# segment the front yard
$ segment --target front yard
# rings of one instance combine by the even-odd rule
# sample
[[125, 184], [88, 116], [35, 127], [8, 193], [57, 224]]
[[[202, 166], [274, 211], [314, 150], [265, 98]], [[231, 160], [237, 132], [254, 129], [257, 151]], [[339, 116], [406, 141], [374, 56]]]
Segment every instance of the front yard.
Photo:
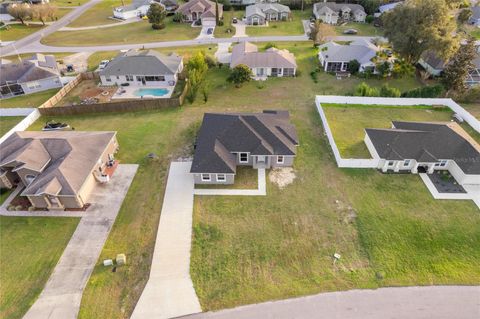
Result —
[[139, 43], [163, 41], [184, 40], [193, 39], [198, 36], [200, 32], [200, 28], [192, 28], [188, 23], [177, 23], [172, 21], [172, 17], [167, 17], [166, 22], [166, 28], [162, 30], [154, 30], [147, 21], [142, 21], [130, 24], [106, 28], [98, 30], [66, 31], [62, 32], [58, 31], [42, 39], [43, 44], [54, 46], [80, 46], [118, 44]]
[[308, 20], [312, 13], [308, 10], [302, 11], [296, 10], [292, 10], [292, 21], [278, 21], [276, 22], [270, 21], [267, 26], [247, 26], [246, 31], [247, 35], [252, 37], [257, 36], [268, 36], [291, 35], [301, 35], [305, 34], [303, 25], [302, 20]]
[[67, 27], [82, 27], [109, 24], [115, 23], [121, 21], [114, 19], [110, 19], [113, 15], [113, 10], [114, 8], [122, 6], [122, 1], [126, 5], [128, 5], [133, 1], [129, 0], [103, 0], [87, 10], [79, 17], [70, 23]]
[[344, 25], [339, 26], [335, 26], [334, 28], [338, 36], [339, 35], [346, 35], [342, 32], [349, 29], [354, 29], [358, 31], [359, 32], [355, 35], [362, 36], [383, 36], [383, 30], [380, 28], [374, 27], [373, 24], [363, 23], [351, 22], [349, 22]]
[[229, 11], [224, 11], [223, 15], [223, 19], [224, 25], [222, 26], [216, 26], [214, 32], [214, 36], [218, 38], [229, 38], [235, 35], [236, 30], [234, 26], [234, 24], [232, 24], [232, 20], [235, 16], [239, 21], [241, 21], [246, 11], [242, 10], [231, 10]]
[[[207, 104], [200, 96], [193, 105], [186, 104], [182, 108], [148, 112], [83, 115], [56, 117], [56, 121], [66, 122], [78, 130], [117, 130], [121, 150], [117, 157], [123, 163], [139, 163], [139, 169], [83, 295], [79, 318], [126, 318], [130, 316], [148, 278], [169, 163], [180, 156], [189, 156], [198, 124], [205, 112], [244, 112], [268, 109], [289, 109], [299, 134], [300, 145], [294, 168], [296, 176], [294, 183], [281, 190], [267, 180], [267, 197], [195, 197], [191, 275], [203, 309], [207, 310], [332, 290], [397, 285], [440, 284], [477, 284], [480, 280], [480, 218], [477, 208], [469, 202], [435, 201], [417, 176], [383, 175], [373, 170], [349, 170], [337, 168], [314, 105], [315, 94], [348, 94], [363, 80], [354, 77], [340, 81], [325, 73], [318, 73], [318, 84], [312, 81], [309, 72], [317, 66], [316, 52], [309, 43], [279, 43], [279, 49], [287, 48], [296, 55], [301, 75], [297, 78], [274, 78], [261, 83], [250, 82], [237, 89], [225, 81], [229, 71], [225, 68], [215, 68], [208, 72], [207, 82], [211, 88]], [[101, 261], [119, 251], [126, 253], [128, 264], [114, 273], [102, 266]], [[414, 78], [386, 80], [366, 80], [370, 86], [379, 87], [386, 82], [404, 91], [420, 85]], [[31, 128], [38, 130], [48, 118], [38, 120]], [[335, 252], [341, 254], [341, 260], [334, 266], [332, 256]], [[159, 159], [147, 159], [148, 153], [155, 153]], [[1, 225], [3, 233], [14, 226]], [[14, 278], [24, 274], [20, 271], [9, 275]], [[18, 307], [28, 308], [28, 304], [19, 301]]]

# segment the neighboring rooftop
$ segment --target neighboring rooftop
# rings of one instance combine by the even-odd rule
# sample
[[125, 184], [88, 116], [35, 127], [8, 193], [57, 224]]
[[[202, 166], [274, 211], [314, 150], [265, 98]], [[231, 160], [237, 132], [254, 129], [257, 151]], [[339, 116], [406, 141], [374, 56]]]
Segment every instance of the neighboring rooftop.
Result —
[[[215, 2], [207, 0], [190, 0], [180, 6], [176, 11], [181, 13], [186, 14], [193, 12], [203, 12], [199, 18], [211, 18], [216, 16]], [[218, 7], [219, 15], [222, 16], [223, 10], [223, 4], [218, 3]]]
[[314, 4], [313, 11], [319, 13], [328, 12], [338, 16], [338, 12], [348, 9], [353, 13], [360, 12], [365, 12], [363, 6], [362, 6], [358, 4], [340, 3], [330, 2], [318, 2]]
[[14, 62], [5, 64], [1, 64], [0, 69], [0, 85], [4, 85], [8, 83], [6, 82], [22, 83], [39, 80], [51, 77], [58, 76], [57, 70], [47, 67], [43, 67], [38, 65], [33, 61], [28, 60], [24, 60], [18, 63]]
[[414, 159], [420, 162], [438, 162], [441, 160], [452, 160], [467, 174], [480, 174], [480, 145], [476, 142], [456, 123], [438, 123], [408, 122], [392, 121], [394, 128], [390, 129], [373, 129], [367, 128], [365, 130], [380, 157], [389, 160], [397, 160]]
[[234, 113], [230, 114], [210, 113], [205, 113], [197, 138], [194, 158], [191, 169], [191, 173], [236, 173], [236, 157], [231, 152], [247, 152], [253, 155], [295, 155], [298, 139], [295, 127], [291, 124], [288, 111], [265, 111], [261, 113]]
[[241, 64], [245, 64], [251, 68], [260, 67], [287, 68], [296, 68], [297, 66], [295, 56], [287, 50], [281, 50], [274, 48], [270, 48], [263, 52], [258, 52], [258, 47], [248, 42], [242, 42], [232, 47], [231, 67]]
[[265, 11], [284, 12], [291, 12], [290, 8], [288, 6], [277, 3], [258, 3], [256, 4], [250, 5], [246, 7], [246, 14], [244, 14], [248, 17], [255, 14], [258, 15], [262, 17], [266, 17]]
[[373, 57], [375, 57], [379, 48], [372, 43], [366, 40], [360, 39], [361, 40], [356, 40], [351, 43], [347, 45], [342, 45], [332, 41], [324, 44], [319, 47], [319, 54], [322, 55], [323, 59], [328, 62], [337, 62], [357, 60], [360, 64], [364, 64], [370, 62]]

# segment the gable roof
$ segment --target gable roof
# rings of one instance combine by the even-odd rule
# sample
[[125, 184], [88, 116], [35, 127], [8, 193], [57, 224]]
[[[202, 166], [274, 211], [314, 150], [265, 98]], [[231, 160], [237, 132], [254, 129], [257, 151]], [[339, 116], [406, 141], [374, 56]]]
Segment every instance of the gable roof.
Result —
[[263, 12], [270, 11], [274, 11], [278, 13], [291, 12], [290, 8], [288, 6], [277, 3], [258, 3], [256, 4], [250, 5], [246, 7], [246, 12], [245, 16], [248, 17], [254, 15], [258, 15], [262, 17], [264, 17], [267, 15]]
[[[193, 11], [199, 11], [203, 12], [200, 18], [209, 17], [215, 17], [216, 15], [215, 2], [208, 0], [190, 0], [179, 7], [175, 12], [180, 12], [185, 15], [189, 14]], [[222, 16], [223, 10], [223, 4], [218, 3], [218, 7], [219, 15]]]
[[205, 113], [197, 138], [195, 152], [191, 170], [192, 173], [236, 173], [236, 159], [232, 152], [247, 152], [253, 155], [295, 155], [298, 139], [295, 127], [289, 122], [289, 113], [285, 111], [265, 111], [261, 113]]
[[0, 167], [8, 167], [18, 169], [27, 168], [39, 172], [36, 178], [23, 191], [22, 195], [36, 195], [41, 193], [57, 191], [61, 195], [76, 195], [79, 191], [116, 133], [117, 132], [87, 132], [71, 131], [53, 132], [31, 131], [18, 131], [13, 134], [0, 145], [2, 152], [0, 152]]
[[9, 63], [0, 65], [0, 85], [4, 85], [8, 82], [24, 83], [26, 82], [35, 81], [58, 76], [57, 70], [47, 67], [43, 67], [36, 64], [35, 61], [25, 60], [17, 63]]
[[362, 39], [354, 41], [348, 45], [342, 45], [332, 41], [328, 42], [324, 44], [319, 47], [319, 53], [326, 62], [348, 62], [353, 60], [357, 60], [361, 64], [369, 63], [375, 57], [377, 52], [380, 49], [372, 43]]
[[420, 162], [425, 162], [429, 163], [436, 162], [440, 160], [453, 160], [467, 174], [480, 174], [480, 145], [476, 142], [456, 123], [432, 123], [392, 121], [394, 129], [373, 129], [367, 128], [365, 130], [381, 159], [392, 160], [414, 159]]
[[124, 75], [129, 74], [133, 75], [138, 74], [148, 75], [167, 74], [175, 74], [182, 62], [183, 58], [180, 56], [173, 54], [167, 56], [156, 51], [152, 50], [136, 51], [138, 50], [130, 50], [125, 53], [120, 54], [110, 62], [107, 65], [104, 69], [100, 71], [100, 75], [104, 75], [108, 76], [113, 75]]
[[242, 42], [232, 47], [232, 51], [230, 67], [234, 67], [240, 64], [245, 64], [251, 68], [260, 67], [289, 68], [296, 68], [297, 66], [295, 56], [287, 50], [281, 50], [274, 48], [270, 48], [263, 52], [258, 52], [258, 47], [248, 42]]
[[313, 12], [318, 14], [319, 15], [326, 12], [334, 12], [337, 14], [341, 11], [347, 8], [352, 12], [355, 14], [362, 13], [366, 14], [365, 13], [364, 7], [358, 4], [339, 3], [331, 2], [318, 2], [314, 4], [313, 8]]

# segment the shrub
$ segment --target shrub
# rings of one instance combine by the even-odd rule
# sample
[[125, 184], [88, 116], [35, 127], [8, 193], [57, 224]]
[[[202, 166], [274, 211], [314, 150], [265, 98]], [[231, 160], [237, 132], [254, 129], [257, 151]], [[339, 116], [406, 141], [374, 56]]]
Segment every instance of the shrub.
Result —
[[205, 62], [207, 63], [208, 67], [208, 68], [212, 68], [217, 66], [217, 61], [212, 57], [207, 55], [206, 57], [205, 55]]
[[367, 24], [368, 22], [369, 24], [373, 22], [374, 20], [374, 16], [370, 15], [368, 15], [365, 20]]
[[239, 64], [233, 68], [230, 75], [226, 81], [234, 83], [236, 87], [240, 87], [244, 82], [247, 82], [251, 80], [252, 73], [250, 68], [246, 65], [242, 64]]
[[414, 89], [409, 91], [403, 92], [401, 96], [404, 97], [427, 98], [433, 98], [438, 97], [443, 93], [444, 89], [442, 85], [435, 85], [433, 86], [428, 86]]
[[384, 84], [380, 89], [379, 93], [381, 97], [400, 97], [401, 95], [401, 94], [400, 90], [396, 88], [392, 88], [387, 85], [389, 84]]
[[218, 26], [224, 26], [224, 21], [223, 20], [219, 20], [218, 22]]
[[317, 71], [312, 71], [311, 70], [310, 75], [314, 83], [318, 83], [318, 76]]
[[276, 44], [272, 42], [268, 42], [264, 47], [265, 51], [266, 50], [270, 48], [277, 48]]
[[182, 22], [183, 18], [182, 14], [180, 12], [176, 12], [174, 15], [172, 20], [175, 22]]
[[357, 74], [360, 68], [360, 64], [358, 60], [354, 59], [354, 60], [349, 61], [347, 70], [352, 74]]
[[373, 88], [364, 82], [362, 82], [356, 87], [354, 92], [354, 96], [361, 96], [372, 97], [379, 96], [379, 92], [377, 88]]
[[152, 23], [152, 28], [155, 30], [161, 30], [165, 28], [166, 27], [164, 23], [156, 24], [155, 22], [153, 25]]

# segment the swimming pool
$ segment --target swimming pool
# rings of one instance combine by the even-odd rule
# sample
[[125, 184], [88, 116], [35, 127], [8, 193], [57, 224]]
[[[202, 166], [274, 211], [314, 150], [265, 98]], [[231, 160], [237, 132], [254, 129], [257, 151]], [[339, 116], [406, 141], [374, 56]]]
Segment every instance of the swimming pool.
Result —
[[133, 93], [134, 96], [148, 96], [146, 95], [153, 96], [163, 96], [168, 94], [169, 92], [169, 90], [164, 88], [138, 88], [140, 89], [136, 89]]

